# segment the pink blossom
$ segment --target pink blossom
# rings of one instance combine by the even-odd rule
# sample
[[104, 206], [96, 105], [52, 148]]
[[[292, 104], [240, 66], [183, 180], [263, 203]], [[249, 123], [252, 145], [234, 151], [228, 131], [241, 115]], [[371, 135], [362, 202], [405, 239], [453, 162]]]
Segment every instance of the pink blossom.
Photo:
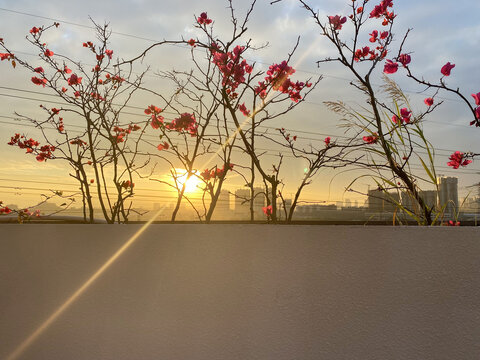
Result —
[[412, 112], [410, 111], [406, 108], [402, 108], [400, 111], [401, 117], [402, 115], [402, 119], [406, 124], [410, 123], [410, 120]]
[[425, 98], [424, 101], [425, 104], [430, 107], [431, 106], [432, 106], [434, 102], [433, 98], [429, 97], [430, 98]]
[[168, 150], [169, 148], [169, 144], [166, 142], [164, 142], [160, 144], [157, 147], [158, 150], [160, 151], [164, 150]]
[[81, 83], [82, 79], [82, 77], [78, 77], [76, 74], [72, 74], [68, 80], [67, 80], [69, 85], [71, 86], [75, 85], [79, 85]]
[[373, 135], [369, 136], [365, 136], [363, 137], [363, 141], [368, 144], [373, 144], [377, 142], [378, 140], [378, 136], [375, 132]]
[[477, 106], [480, 106], [480, 92], [476, 94], [471, 94], [471, 95], [474, 99]]
[[459, 151], [455, 151], [449, 158], [451, 161], [447, 163], [448, 166], [452, 166], [454, 169], [458, 169], [461, 166], [466, 166], [472, 162], [472, 160], [470, 160], [466, 159], [466, 155]]
[[455, 66], [455, 64], [450, 64], [452, 63], [448, 62], [441, 68], [441, 73], [445, 76], [449, 76], [451, 71]]
[[250, 112], [246, 107], [244, 103], [240, 105], [239, 105], [238, 109], [242, 112], [244, 116], [248, 117], [250, 113]]
[[342, 28], [342, 24], [344, 24], [346, 22], [347, 18], [345, 17], [341, 17], [338, 15], [334, 15], [336, 16], [329, 16], [329, 21], [333, 28], [333, 30], [341, 30]]
[[39, 85], [43, 85], [44, 88], [46, 86], [44, 85], [48, 82], [47, 81], [46, 79], [41, 79], [36, 77], [32, 77], [31, 80], [34, 84]]
[[272, 215], [273, 211], [273, 209], [272, 205], [270, 205], [266, 207], [262, 207], [262, 209], [265, 215], [267, 215], [267, 217], [271, 215]]
[[407, 54], [402, 54], [398, 57], [398, 61], [405, 67], [411, 62], [411, 56]]
[[113, 54], [113, 50], [107, 50], [109, 49], [105, 50], [105, 54], [107, 55], [109, 59], [112, 59]]
[[197, 18], [197, 23], [201, 25], [205, 24], [207, 25], [213, 22], [212, 21], [212, 20], [208, 18], [208, 16], [206, 12], [203, 12], [199, 15], [201, 16]]
[[390, 60], [386, 60], [385, 66], [384, 69], [384, 73], [388, 74], [392, 74], [396, 72], [397, 72], [398, 68], [398, 63], [394, 62]]

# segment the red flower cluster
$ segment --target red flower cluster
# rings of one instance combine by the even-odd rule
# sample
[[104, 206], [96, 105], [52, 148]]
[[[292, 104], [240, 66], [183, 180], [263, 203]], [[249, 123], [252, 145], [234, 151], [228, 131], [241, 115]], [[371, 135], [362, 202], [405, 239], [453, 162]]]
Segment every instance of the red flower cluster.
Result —
[[105, 101], [105, 97], [104, 99], [100, 94], [95, 92], [91, 92], [90, 95], [93, 99], [102, 100], [100, 101]]
[[329, 22], [331, 26], [334, 31], [340, 30], [342, 29], [342, 25], [346, 22], [347, 18], [345, 17], [341, 17], [338, 15], [334, 15], [336, 16], [329, 16]]
[[246, 107], [244, 103], [240, 105], [239, 105], [238, 109], [242, 112], [244, 116], [248, 117], [250, 114], [250, 112]]
[[241, 55], [245, 48], [241, 46], [236, 46], [232, 52], [228, 52], [226, 53], [219, 51], [217, 45], [212, 45], [211, 50], [213, 54], [213, 58], [212, 62], [218, 67], [223, 76], [222, 85], [227, 87], [227, 92], [233, 99], [238, 95], [234, 92], [240, 84], [245, 82], [245, 74], [250, 74], [254, 70], [252, 66], [248, 65], [246, 60], [242, 59]]
[[402, 108], [401, 110], [400, 108], [400, 117], [399, 117], [395, 115], [392, 116], [392, 122], [393, 122], [398, 125], [403, 124], [401, 123], [409, 124], [411, 120], [411, 118], [412, 112], [410, 111], [406, 108]]
[[407, 54], [401, 54], [397, 59], [398, 63], [399, 61], [405, 68], [411, 61], [411, 56]]
[[[104, 84], [109, 83], [107, 82], [112, 81], [114, 83], [121, 83], [126, 80], [118, 75], [111, 76], [111, 75], [107, 73], [105, 76], [106, 80], [103, 81]], [[100, 79], [99, 82], [101, 81]]]
[[34, 84], [39, 85], [43, 85], [44, 88], [46, 86], [44, 85], [48, 82], [47, 81], [46, 79], [41, 79], [36, 77], [32, 77], [31, 80]]
[[33, 27], [29, 32], [34, 35], [38, 33], [39, 33], [40, 29], [41, 28]]
[[449, 220], [451, 221], [447, 221], [443, 224], [446, 226], [460, 226], [460, 222], [459, 221], [455, 221]]
[[475, 104], [478, 106], [480, 106], [480, 92], [476, 94], [471, 94], [471, 95], [474, 99], [475, 100]]
[[113, 50], [106, 49], [105, 52], [105, 54], [109, 57], [107, 58], [112, 59], [113, 54]]
[[44, 55], [48, 57], [52, 57], [54, 54], [54, 52], [48, 49], [46, 49], [44, 53]]
[[445, 76], [450, 76], [451, 71], [455, 66], [455, 64], [450, 64], [452, 63], [448, 62], [441, 68], [441, 73]]
[[72, 74], [68, 80], [67, 79], [69, 86], [77, 85], [81, 84], [82, 78], [83, 77], [79, 77], [75, 74]]
[[53, 152], [55, 151], [55, 147], [50, 145], [44, 145], [37, 149], [37, 153], [36, 160], [40, 162], [44, 161], [46, 159], [52, 159], [53, 157]]
[[71, 141], [70, 140], [70, 144], [75, 145], [84, 146], [88, 144], [84, 141], [78, 138], [76, 139], [75, 139]]
[[327, 147], [330, 145], [331, 139], [330, 137], [326, 137], [324, 140], [326, 148]]
[[11, 213], [12, 210], [10, 208], [6, 207], [1, 207], [0, 210], [0, 215], [3, 214], [7, 214]]
[[373, 10], [372, 10], [370, 14], [370, 18], [379, 18], [383, 16], [384, 18], [382, 25], [386, 26], [387, 25], [392, 22], [395, 17], [394, 13], [388, 11], [388, 7], [393, 7], [393, 0], [382, 0], [380, 4], [375, 6]]
[[26, 153], [37, 153], [36, 159], [41, 162], [45, 160], [45, 159], [49, 159], [53, 158], [53, 152], [55, 151], [55, 147], [50, 145], [46, 145], [40, 146], [39, 142], [32, 139], [32, 138], [28, 139], [23, 135], [16, 133], [7, 144], [13, 146], [17, 146], [21, 149], [26, 149]]
[[203, 24], [208, 25], [212, 23], [212, 20], [208, 18], [208, 16], [206, 12], [202, 12], [198, 18], [197, 17], [197, 22], [198, 24], [203, 25]]
[[171, 122], [165, 125], [166, 129], [178, 131], [178, 132], [187, 131], [191, 136], [195, 136], [197, 133], [198, 125], [195, 118], [194, 114], [184, 113], [179, 116], [181, 117], [175, 119]]
[[366, 58], [368, 56], [369, 56], [369, 60], [374, 60], [377, 56], [377, 55], [374, 50], [371, 50], [370, 47], [366, 46], [362, 48], [356, 50], [354, 56], [354, 60], [358, 62], [359, 61]]
[[273, 89], [289, 95], [292, 101], [297, 102], [302, 98], [300, 91], [305, 87], [309, 87], [313, 84], [296, 81], [294, 84], [289, 78], [289, 76], [296, 72], [292, 67], [288, 66], [287, 62], [285, 60], [280, 64], [275, 64], [270, 66], [264, 81], [259, 82], [259, 86], [255, 87], [255, 91], [262, 99], [266, 97], [268, 85], [271, 85]]
[[448, 166], [452, 166], [454, 169], [458, 169], [461, 166], [466, 166], [471, 163], [472, 163], [472, 160], [466, 159], [466, 154], [463, 153], [459, 151], [455, 151], [449, 158], [450, 160], [451, 161], [447, 163]]
[[363, 141], [367, 144], [375, 144], [378, 140], [378, 136], [375, 132], [374, 134], [369, 136], [365, 136], [363, 137]]
[[32, 212], [27, 208], [26, 209], [20, 210], [18, 212], [19, 216], [22, 217], [30, 217], [34, 216], [36, 217], [40, 217], [40, 210], [36, 210]]
[[145, 114], [150, 115], [151, 115], [151, 125], [153, 129], [158, 129], [164, 122], [164, 117], [160, 115], [159, 115], [163, 110], [153, 105], [151, 105], [146, 109], [144, 110]]
[[[286, 133], [285, 128], [280, 128], [282, 129], [278, 129], [280, 132], [284, 137], [287, 141], [290, 141], [290, 135], [291, 135], [290, 133]], [[297, 140], [297, 136], [295, 136], [297, 135], [293, 136], [293, 141], [296, 141]]]
[[124, 138], [128, 133], [129, 135], [132, 131], [136, 131], [141, 129], [141, 127], [135, 124], [130, 124], [129, 123], [128, 128], [123, 128], [116, 126], [112, 129], [115, 133], [116, 134], [112, 136], [116, 142], [117, 143], [124, 142]]
[[434, 102], [433, 98], [429, 97], [430, 98], [425, 98], [424, 101], [425, 104], [430, 107], [432, 106]]
[[272, 205], [268, 205], [267, 207], [262, 207], [263, 212], [267, 217], [271, 216], [273, 212], [273, 208]]
[[381, 40], [385, 39], [388, 37], [389, 33], [388, 31], [384, 31], [380, 33], [380, 38], [378, 38], [379, 33], [377, 30], [373, 30], [372, 33], [368, 34], [372, 37], [368, 40], [373, 43], [378, 41]]
[[63, 118], [60, 117], [58, 121], [58, 126], [57, 128], [60, 133], [64, 131], [64, 127]]
[[477, 127], [480, 126], [480, 121], [479, 123], [480, 117], [480, 92], [476, 94], [471, 94], [471, 95], [474, 99], [477, 106], [477, 107], [475, 110], [475, 112], [476, 120], [471, 121], [470, 124], [471, 125], [475, 124]]
[[0, 59], [1, 61], [6, 60], [14, 59], [14, 54], [10, 53], [0, 53]]
[[232, 164], [227, 164], [222, 167], [223, 168], [219, 168], [215, 167], [214, 169], [205, 169], [200, 175], [207, 181], [217, 178], [223, 178], [226, 174], [227, 171], [229, 171], [233, 170], [234, 165]]
[[164, 142], [158, 145], [157, 148], [160, 151], [164, 150], [168, 150], [170, 146], [169, 145], [168, 143], [164, 141]]
[[126, 189], [131, 188], [132, 190], [135, 185], [134, 183], [128, 180], [122, 182], [121, 186]]
[[384, 68], [384, 73], [388, 74], [392, 74], [396, 72], [397, 72], [398, 68], [398, 63], [394, 62], [391, 60], [386, 60], [386, 62]]

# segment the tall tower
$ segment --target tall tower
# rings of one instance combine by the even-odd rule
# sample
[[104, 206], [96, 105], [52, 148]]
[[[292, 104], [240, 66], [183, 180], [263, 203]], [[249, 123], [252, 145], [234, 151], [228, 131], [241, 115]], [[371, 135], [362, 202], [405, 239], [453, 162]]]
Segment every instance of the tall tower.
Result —
[[458, 178], [454, 177], [440, 177], [439, 180], [439, 194], [438, 192], [439, 206], [441, 207], [445, 206], [445, 215], [448, 216], [453, 217], [458, 210], [459, 201], [458, 200]]

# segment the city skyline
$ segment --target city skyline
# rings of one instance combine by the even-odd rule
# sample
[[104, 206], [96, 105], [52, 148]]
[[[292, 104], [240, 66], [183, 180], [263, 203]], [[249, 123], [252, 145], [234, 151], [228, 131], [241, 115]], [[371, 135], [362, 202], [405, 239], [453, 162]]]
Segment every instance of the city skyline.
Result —
[[[313, 73], [326, 75], [312, 96], [300, 109], [288, 118], [268, 125], [274, 128], [284, 126], [302, 138], [312, 137], [321, 142], [324, 136], [341, 137], [341, 130], [336, 128], [337, 117], [323, 108], [322, 101], [336, 99], [356, 102], [355, 94], [346, 86], [349, 78], [335, 67], [316, 69], [315, 60], [332, 50], [321, 42], [317, 42], [318, 33], [312, 23], [299, 20], [308, 18], [308, 14], [300, 9], [295, 1], [285, 1], [274, 6], [259, 4], [260, 9], [252, 19], [252, 38], [261, 44], [274, 30], [260, 31], [263, 22], [272, 17], [272, 27], [286, 38], [279, 43], [273, 36], [266, 55], [249, 54], [263, 67], [282, 58], [294, 44], [296, 35], [303, 35], [294, 63], [298, 63], [296, 77], [301, 78]], [[37, 116], [39, 104], [51, 99], [36, 93], [39, 89], [29, 82], [29, 74], [17, 69], [13, 70], [3, 61], [1, 74], [6, 76], [1, 84], [3, 94], [0, 99], [2, 119], [0, 141], [5, 158], [0, 168], [2, 178], [0, 185], [5, 192], [1, 194], [0, 198], [8, 202], [15, 200], [15, 192], [21, 193], [21, 200], [52, 188], [58, 183], [70, 186], [66, 166], [50, 161], [44, 164], [39, 164], [18, 150], [5, 145], [11, 135], [19, 131], [34, 134], [33, 130], [27, 127], [14, 125], [13, 114], [16, 110], [31, 116]], [[50, 1], [43, 9], [45, 13], [36, 13], [29, 1], [17, 2], [15, 8], [9, 8], [7, 2], [0, 2], [1, 11], [10, 16], [2, 36], [6, 43], [14, 43], [14, 50], [29, 57], [31, 52], [22, 38], [31, 26], [48, 24], [50, 20], [39, 18], [44, 16], [59, 20], [61, 24], [57, 34], [51, 40], [56, 52], [80, 54], [80, 42], [94, 37], [86, 19], [86, 13], [95, 11], [99, 17], [108, 15], [112, 30], [112, 48], [124, 58], [132, 57], [147, 45], [146, 41], [138, 38], [126, 44], [128, 37], [157, 38], [155, 33], [148, 30], [158, 22], [152, 14], [148, 16], [144, 27], [133, 28], [117, 11], [133, 2], [120, 2], [117, 8], [108, 12], [93, 6], [93, 2], [84, 2], [83, 7], [65, 14]], [[412, 59], [418, 64], [419, 72], [434, 79], [438, 76], [439, 68], [447, 59], [457, 64], [452, 77], [448, 80], [458, 84], [465, 92], [478, 90], [471, 87], [472, 83], [479, 83], [470, 51], [478, 41], [474, 36], [464, 38], [457, 35], [475, 25], [468, 12], [462, 28], [452, 31], [458, 24], [451, 14], [438, 3], [433, 13], [445, 22], [442, 28], [432, 22], [420, 22], [418, 15], [427, 10], [428, 6], [408, 1], [398, 5], [399, 22], [396, 27], [399, 35], [409, 27], [415, 28], [407, 43], [413, 52]], [[479, 166], [475, 163], [464, 169], [454, 170], [446, 166], [449, 153], [458, 150], [476, 151], [476, 134], [468, 126], [468, 114], [458, 108], [456, 100], [442, 95], [446, 102], [441, 110], [425, 123], [425, 133], [437, 149], [437, 173], [459, 177], [461, 197], [468, 192], [466, 187], [478, 182]], [[195, 29], [191, 26], [194, 15], [206, 10], [224, 32], [229, 24], [225, 17], [226, 8], [212, 2], [202, 3], [202, 9], [197, 4], [186, 7], [187, 2], [178, 8], [164, 11], [182, 15], [175, 17], [182, 26], [169, 23], [169, 16], [163, 14], [160, 26], [167, 34], [158, 36], [173, 38], [195, 36]], [[343, 188], [352, 180], [347, 175], [339, 176], [327, 169], [305, 192], [305, 199], [334, 202], [361, 198], [348, 193], [343, 194]], [[417, 95], [414, 84], [408, 82], [399, 75], [394, 75], [394, 79], [405, 85], [416, 107], [420, 107], [424, 94]], [[294, 183], [304, 166], [292, 160], [287, 163], [286, 183]], [[341, 13], [345, 8], [344, 1], [330, 1], [324, 6], [328, 14]], [[147, 188], [151, 196], [158, 190], [151, 183], [138, 181], [138, 189]], [[182, 58], [174, 55], [175, 59], [161, 58], [167, 68], [177, 61], [177, 66], [187, 65], [178, 60]], [[443, 50], [432, 60], [425, 60], [425, 55], [433, 52], [432, 48]], [[460, 1], [455, 11], [478, 5]], [[438, 30], [437, 36], [422, 41], [422, 36], [428, 37], [428, 29]], [[367, 193], [369, 184], [372, 188], [376, 185], [371, 181], [361, 183], [361, 190]], [[155, 63], [159, 56], [157, 52], [146, 59], [146, 63]], [[189, 48], [174, 48], [172, 52], [185, 55]], [[136, 11], [141, 12], [141, 5], [148, 7], [148, 1], [138, 1]], [[150, 105], [150, 99], [134, 104], [140, 108]], [[226, 186], [233, 188], [241, 185], [234, 179]], [[29, 179], [45, 186], [29, 186]], [[291, 195], [296, 189], [292, 185], [286, 192]], [[265, 13], [265, 8], [271, 10], [268, 17]], [[478, 26], [471, 33], [478, 33]], [[11, 189], [12, 185], [22, 189]], [[131, 21], [138, 21], [139, 15]], [[438, 45], [443, 40], [444, 46]], [[452, 137], [451, 133], [460, 134]]]

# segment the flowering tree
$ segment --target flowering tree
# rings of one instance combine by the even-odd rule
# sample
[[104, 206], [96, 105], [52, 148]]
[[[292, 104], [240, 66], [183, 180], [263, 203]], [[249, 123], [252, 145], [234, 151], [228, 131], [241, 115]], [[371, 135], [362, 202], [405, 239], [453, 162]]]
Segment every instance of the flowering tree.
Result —
[[[133, 196], [133, 175], [146, 164], [135, 166], [139, 144], [145, 131], [146, 124], [140, 125], [123, 121], [122, 112], [140, 85], [143, 77], [143, 73], [133, 78], [131, 69], [125, 73], [112, 68], [113, 52], [108, 45], [110, 33], [107, 25], [101, 26], [95, 24], [99, 45], [89, 41], [79, 45], [91, 54], [94, 64], [92, 68], [88, 67], [81, 62], [72, 60], [68, 56], [54, 53], [41, 37], [44, 33], [58, 27], [58, 22], [48, 27], [33, 27], [26, 39], [40, 51], [39, 60], [44, 66], [35, 66], [13, 54], [1, 38], [0, 45], [6, 52], [0, 55], [1, 60], [10, 61], [14, 68], [18, 64], [32, 72], [31, 83], [49, 90], [64, 104], [58, 108], [50, 108], [40, 105], [45, 114], [45, 118], [41, 120], [24, 115], [16, 114], [21, 118], [31, 121], [39, 131], [40, 138], [34, 139], [24, 134], [16, 133], [8, 144], [25, 150], [27, 154], [35, 155], [37, 161], [62, 160], [67, 161], [72, 170], [71, 177], [78, 181], [82, 196], [84, 220], [94, 222], [94, 207], [98, 204], [105, 219], [108, 223], [128, 221], [129, 213], [133, 210], [127, 200]], [[77, 131], [78, 124], [82, 124]], [[98, 201], [93, 200], [95, 195]]]
[[[19, 223], [29, 222], [33, 219], [42, 219], [50, 217], [68, 209], [71, 205], [75, 203], [75, 194], [70, 195], [66, 196], [60, 191], [52, 191], [52, 194], [49, 195], [41, 194], [42, 200], [34, 205], [21, 208], [11, 208], [3, 204], [3, 201], [0, 201], [0, 215], [16, 215]], [[37, 208], [53, 198], [65, 199], [61, 206], [62, 207], [60, 210], [46, 214], [41, 214], [41, 210], [35, 208]]]
[[[447, 62], [439, 71], [442, 75], [437, 83], [434, 83], [427, 80], [414, 74], [409, 66], [411, 58], [409, 54], [403, 54], [394, 59], [396, 61], [401, 62], [406, 71], [406, 76], [419, 84], [426, 86], [426, 90], [432, 89], [436, 91], [433, 96], [424, 99], [425, 104], [430, 107], [434, 104], [434, 99], [439, 91], [443, 91], [453, 93], [461, 99], [466, 106], [468, 111], [472, 114], [473, 120], [470, 121], [470, 126], [480, 127], [480, 92], [471, 94], [473, 101], [468, 99], [458, 88], [453, 88], [447, 85], [446, 78], [450, 76], [453, 69], [455, 68], [455, 64]], [[461, 166], [464, 167], [471, 163], [473, 158], [480, 155], [475, 153], [455, 151], [450, 157], [447, 165], [457, 169]], [[402, 46], [399, 51], [400, 54], [409, 33], [408, 30], [402, 42]], [[395, 72], [398, 67], [398, 64], [395, 69], [396, 62], [392, 61], [392, 66], [395, 68], [391, 70]], [[407, 58], [409, 61], [402, 61], [403, 58]]]
[[[392, 11], [393, 0], [382, 0], [367, 11], [369, 0], [355, 1], [349, 2], [350, 12], [349, 16], [333, 15], [324, 19], [305, 1], [299, 0], [300, 4], [310, 13], [320, 30], [320, 34], [328, 39], [333, 45], [336, 51], [336, 56], [323, 59], [317, 62], [319, 66], [324, 63], [335, 62], [342, 64], [353, 76], [355, 80], [351, 84], [366, 97], [368, 106], [361, 109], [353, 109], [340, 102], [326, 103], [329, 108], [341, 114], [348, 121], [356, 126], [357, 132], [353, 135], [360, 137], [367, 149], [367, 153], [371, 155], [369, 167], [377, 172], [376, 178], [379, 188], [387, 193], [389, 189], [405, 192], [417, 202], [421, 210], [416, 218], [420, 223], [431, 224], [435, 221], [432, 214], [435, 209], [428, 205], [422, 197], [416, 175], [410, 171], [410, 160], [418, 157], [427, 175], [425, 180], [436, 185], [436, 177], [433, 165], [434, 150], [424, 136], [421, 127], [421, 121], [427, 114], [431, 113], [438, 104], [426, 103], [427, 107], [416, 115], [412, 111], [407, 99], [397, 85], [387, 78], [385, 88], [378, 92], [372, 84], [372, 75], [382, 64], [384, 74], [391, 74], [397, 71], [399, 66], [407, 66], [411, 60], [410, 55], [402, 53], [402, 45], [394, 61], [386, 58], [392, 51], [393, 34], [392, 30], [396, 14]], [[381, 26], [369, 33], [368, 45], [363, 43], [365, 24], [377, 25]], [[342, 28], [347, 25], [353, 27], [353, 37], [347, 41], [341, 36]], [[386, 103], [381, 95], [385, 90], [392, 104]], [[418, 149], [428, 152], [428, 160], [424, 161]], [[411, 216], [409, 209], [403, 209]], [[389, 171], [390, 175], [385, 174], [385, 170]], [[358, 129], [364, 132], [363, 137]]]
[[[277, 219], [277, 200], [281, 183], [280, 170], [282, 162], [282, 156], [273, 164], [263, 159], [262, 153], [257, 150], [258, 141], [271, 141], [270, 134], [260, 131], [261, 125], [286, 114], [298, 106], [321, 79], [320, 76], [315, 82], [291, 80], [296, 69], [289, 65], [298, 43], [285, 60], [270, 66], [267, 72], [255, 71], [255, 63], [249, 63], [245, 58], [246, 52], [262, 49], [253, 47], [251, 41], [241, 42], [247, 30], [246, 25], [257, 1], [252, 2], [243, 19], [237, 18], [231, 1], [228, 1], [233, 27], [231, 36], [227, 40], [216, 37], [213, 31], [214, 22], [205, 11], [196, 18], [196, 28], [202, 32], [202, 38], [177, 41], [162, 41], [147, 48], [141, 55], [124, 63], [129, 64], [144, 57], [154, 46], [181, 42], [192, 47], [192, 61], [195, 69], [185, 72], [171, 72], [169, 76], [177, 85], [177, 94], [182, 94], [192, 103], [196, 104], [187, 115], [192, 119], [203, 119], [202, 124], [196, 121], [194, 136], [196, 140], [190, 153], [180, 152], [168, 135], [175, 126], [169, 125], [162, 119], [158, 122], [164, 142], [160, 144], [161, 150], [171, 150], [177, 158], [181, 160], [188, 176], [196, 176], [193, 162], [200, 141], [204, 142], [203, 150], [209, 147], [204, 143], [208, 141], [220, 149], [213, 152], [221, 159], [221, 164], [208, 167], [199, 175], [205, 184], [203, 199], [207, 193], [210, 198], [210, 205], [205, 207], [206, 219], [209, 220], [221, 190], [223, 179], [228, 170], [232, 170], [244, 177], [251, 191], [250, 204], [252, 221], [254, 212], [254, 185], [257, 174], [264, 185], [267, 202], [264, 212], [274, 223]], [[300, 187], [297, 197], [310, 178], [326, 161], [334, 158], [324, 156], [325, 151], [334, 147], [328, 147], [314, 154], [323, 160], [313, 161], [311, 170]], [[238, 148], [249, 156], [250, 164], [241, 164], [241, 160], [231, 162], [231, 148]], [[205, 60], [196, 57], [194, 50], [205, 50]], [[205, 136], [207, 127], [212, 128], [214, 136]], [[180, 185], [178, 205], [184, 195]], [[250, 175], [241, 173], [240, 169], [249, 169]], [[235, 145], [238, 138], [242, 145]], [[187, 106], [186, 101], [180, 108]], [[183, 77], [183, 81], [179, 82], [179, 77]], [[176, 110], [180, 115], [183, 110]]]

